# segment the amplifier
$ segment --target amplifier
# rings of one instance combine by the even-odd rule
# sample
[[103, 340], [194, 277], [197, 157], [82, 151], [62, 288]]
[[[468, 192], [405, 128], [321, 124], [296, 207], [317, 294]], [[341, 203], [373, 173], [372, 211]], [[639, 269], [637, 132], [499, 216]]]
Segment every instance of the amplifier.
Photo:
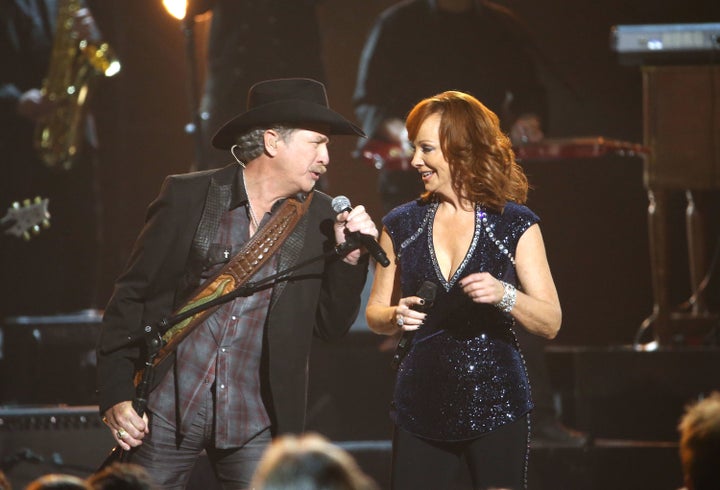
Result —
[[[96, 471], [116, 444], [109, 430], [100, 418], [98, 406], [58, 406], [0, 406], [0, 467], [6, 474], [13, 488], [19, 490], [25, 488], [32, 480], [49, 473], [63, 473], [85, 478]], [[214, 475], [207, 456], [203, 451], [195, 465], [186, 490], [222, 490]]]
[[681, 63], [720, 62], [720, 23], [699, 23], [693, 24], [620, 25], [616, 25], [611, 28], [610, 40], [611, 48], [618, 53], [620, 61], [625, 64]]
[[96, 378], [95, 348], [100, 332], [101, 311], [88, 310], [77, 314], [41, 316], [22, 316], [5, 318], [0, 326], [3, 336], [3, 361], [7, 375], [0, 379], [0, 404], [21, 406], [60, 405], [81, 406], [98, 404], [95, 392]]
[[8, 477], [13, 487], [18, 489], [23, 488], [31, 481], [44, 474], [56, 472], [76, 475], [84, 478], [96, 470], [114, 446], [115, 442], [110, 432], [100, 418], [97, 406], [30, 406], [0, 407], [0, 466]]

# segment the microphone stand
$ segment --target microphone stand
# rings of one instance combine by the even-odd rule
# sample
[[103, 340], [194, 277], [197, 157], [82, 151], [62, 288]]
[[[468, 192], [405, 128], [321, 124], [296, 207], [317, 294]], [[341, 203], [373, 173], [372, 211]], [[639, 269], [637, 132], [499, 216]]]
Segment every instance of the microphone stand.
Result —
[[[143, 338], [146, 350], [146, 357], [141, 378], [136, 388], [136, 394], [132, 404], [134, 410], [141, 417], [145, 414], [148, 399], [154, 379], [154, 362], [164, 343], [162, 336], [173, 326], [199, 313], [215, 306], [221, 305], [240, 297], [249, 296], [272, 283], [289, 279], [289, 274], [312, 263], [334, 257], [342, 257], [361, 246], [360, 240], [350, 236], [344, 243], [336, 245], [333, 249], [287, 268], [256, 282], [249, 282], [228, 293], [172, 316], [163, 318], [155, 324], [147, 324], [143, 330]], [[132, 451], [125, 450], [117, 444], [95, 472], [100, 471], [115, 462], [128, 462]], [[118, 349], [136, 342], [135, 338], [130, 342], [119, 346]]]

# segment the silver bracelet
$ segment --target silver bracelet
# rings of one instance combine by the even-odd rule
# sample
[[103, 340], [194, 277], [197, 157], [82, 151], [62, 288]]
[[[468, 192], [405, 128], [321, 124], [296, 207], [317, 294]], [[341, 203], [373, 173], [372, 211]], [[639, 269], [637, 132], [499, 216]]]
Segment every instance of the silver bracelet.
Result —
[[517, 297], [517, 292], [515, 287], [511, 284], [501, 281], [504, 289], [504, 293], [502, 299], [494, 305], [502, 311], [508, 313], [512, 310], [515, 305]]

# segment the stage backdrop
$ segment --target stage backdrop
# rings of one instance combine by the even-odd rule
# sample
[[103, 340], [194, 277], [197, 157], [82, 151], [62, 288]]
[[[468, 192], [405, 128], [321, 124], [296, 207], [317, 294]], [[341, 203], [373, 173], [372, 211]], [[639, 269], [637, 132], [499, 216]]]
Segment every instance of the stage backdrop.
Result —
[[[193, 159], [193, 140], [183, 129], [192, 117], [187, 96], [188, 70], [185, 41], [180, 24], [165, 13], [160, 1], [130, 0], [109, 2], [96, 0], [93, 5], [99, 23], [123, 61], [124, 69], [117, 78], [106, 81], [94, 104], [99, 119], [103, 161], [101, 186], [104, 198], [106, 245], [103, 256], [103, 301], [110, 296], [113, 280], [122, 269], [149, 202], [155, 196], [165, 174], [187, 171]], [[572, 344], [630, 343], [639, 324], [651, 311], [645, 201], [638, 158], [608, 161], [560, 162], [528, 166], [531, 182], [536, 185], [529, 202], [542, 216], [551, 263], [564, 306], [564, 326], [557, 342]], [[664, 5], [648, 0], [593, 2], [589, 0], [552, 0], [548, 1], [510, 0], [502, 1], [526, 21], [539, 55], [538, 63], [549, 90], [551, 114], [548, 137], [570, 137], [596, 135], [640, 143], [642, 136], [642, 95], [639, 67], [622, 66], [610, 48], [609, 36], [611, 25], [720, 21], [719, 2], [692, 0]], [[368, 30], [376, 15], [394, 2], [386, 0], [336, 0], [319, 3], [318, 12], [321, 25], [331, 107], [352, 118], [351, 101], [358, 59]], [[347, 194], [353, 203], [367, 205], [379, 223], [380, 207], [376, 191], [375, 170], [352, 159], [353, 139], [340, 137], [333, 139], [328, 189], [331, 194]], [[676, 258], [673, 300], [678, 303], [688, 295], [684, 242], [679, 239], [672, 250]], [[196, 23], [198, 61], [201, 75], [207, 22]], [[684, 235], [682, 203], [678, 198], [673, 213], [678, 237]]]

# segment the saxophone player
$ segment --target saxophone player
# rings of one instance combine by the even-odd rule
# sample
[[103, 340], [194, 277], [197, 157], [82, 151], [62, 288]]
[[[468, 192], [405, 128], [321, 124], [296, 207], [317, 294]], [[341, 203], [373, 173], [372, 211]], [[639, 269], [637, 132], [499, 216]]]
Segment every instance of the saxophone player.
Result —
[[[0, 319], [10, 315], [47, 315], [71, 313], [94, 308], [100, 235], [99, 230], [100, 221], [95, 170], [96, 164], [96, 140], [91, 116], [86, 114], [81, 123], [81, 134], [84, 144], [78, 154], [72, 169], [51, 168], [43, 161], [35, 146], [35, 131], [38, 123], [58, 110], [58, 104], [42, 90], [54, 55], [59, 12], [67, 2], [63, 0], [0, 0], [0, 125], [0, 162], [2, 173], [0, 179], [0, 206], [38, 196], [49, 199], [52, 222], [50, 228], [29, 242], [0, 237], [0, 269], [3, 280], [0, 289]], [[101, 37], [89, 8], [82, 2], [72, 13], [72, 37], [93, 42]]]
[[[17, 101], [17, 112], [20, 116], [35, 122], [52, 111], [56, 104], [38, 87], [32, 87], [20, 94]], [[94, 20], [90, 11], [86, 6], [76, 11], [73, 17], [73, 29], [79, 39], [91, 39], [100, 42], [99, 33]]]

